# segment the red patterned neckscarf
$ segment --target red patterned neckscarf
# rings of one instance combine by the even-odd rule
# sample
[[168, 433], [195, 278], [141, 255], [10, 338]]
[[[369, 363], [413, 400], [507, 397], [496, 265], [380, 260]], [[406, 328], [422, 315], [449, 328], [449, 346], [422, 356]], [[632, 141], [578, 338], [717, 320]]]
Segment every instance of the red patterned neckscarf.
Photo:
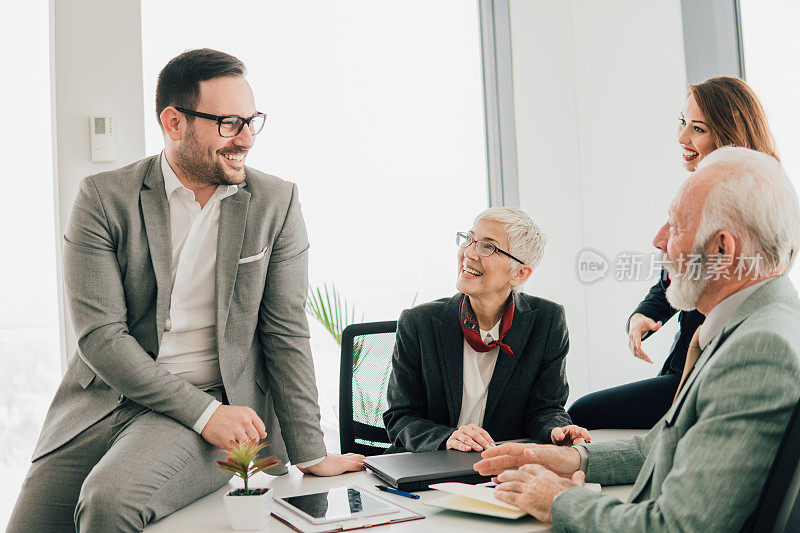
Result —
[[497, 346], [503, 352], [513, 357], [513, 350], [501, 341], [512, 325], [514, 310], [514, 299], [512, 294], [509, 298], [509, 302], [500, 323], [499, 339], [486, 344], [481, 337], [477, 319], [474, 311], [472, 308], [467, 295], [463, 295], [459, 306], [459, 320], [462, 332], [469, 345], [477, 352], [488, 352]]

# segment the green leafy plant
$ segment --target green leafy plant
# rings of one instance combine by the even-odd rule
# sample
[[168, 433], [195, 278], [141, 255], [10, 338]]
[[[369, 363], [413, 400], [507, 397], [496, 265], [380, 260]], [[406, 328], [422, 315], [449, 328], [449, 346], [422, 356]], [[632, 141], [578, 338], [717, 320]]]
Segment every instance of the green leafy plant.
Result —
[[269, 444], [265, 443], [260, 444], [250, 441], [241, 443], [235, 443], [230, 450], [221, 450], [225, 455], [225, 461], [216, 461], [218, 468], [224, 471], [240, 477], [244, 482], [244, 491], [243, 495], [250, 495], [248, 484], [249, 478], [257, 472], [263, 472], [270, 468], [280, 463], [274, 456], [258, 459], [259, 452]]
[[[333, 337], [340, 347], [342, 342], [342, 333], [347, 326], [356, 322], [356, 314], [355, 307], [350, 304], [338, 293], [333, 285], [329, 288], [325, 283], [322, 287], [310, 288], [306, 306], [306, 312], [318, 320]], [[368, 351], [364, 346], [365, 337], [358, 337], [354, 340], [353, 357], [353, 370], [356, 371]], [[363, 316], [359, 319], [363, 321]]]
[[340, 346], [341, 344], [343, 330], [349, 325], [355, 322], [355, 308], [339, 295], [334, 286], [329, 289], [326, 283], [322, 287], [310, 288], [306, 305], [306, 311], [318, 320], [333, 337]]

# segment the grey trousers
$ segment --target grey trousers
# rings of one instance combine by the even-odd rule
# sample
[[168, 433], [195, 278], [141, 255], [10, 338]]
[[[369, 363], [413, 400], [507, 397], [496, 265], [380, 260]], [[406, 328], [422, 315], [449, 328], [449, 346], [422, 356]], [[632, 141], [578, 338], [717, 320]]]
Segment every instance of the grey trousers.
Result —
[[117, 409], [61, 447], [33, 462], [24, 482], [8, 525], [7, 533], [54, 532], [78, 531], [85, 532], [114, 532], [141, 531], [146, 524], [165, 516], [226, 484], [231, 477], [216, 468], [214, 460], [222, 456], [198, 434], [175, 420], [150, 410], [126, 398]]

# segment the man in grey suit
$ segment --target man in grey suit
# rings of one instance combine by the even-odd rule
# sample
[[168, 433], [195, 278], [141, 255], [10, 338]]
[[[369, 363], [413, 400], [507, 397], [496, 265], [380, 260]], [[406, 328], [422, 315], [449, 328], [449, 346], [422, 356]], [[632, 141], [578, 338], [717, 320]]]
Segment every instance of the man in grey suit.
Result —
[[82, 183], [63, 242], [65, 286], [78, 346], [49, 410], [7, 531], [134, 531], [223, 486], [230, 477], [214, 467], [215, 449], [268, 437], [268, 451], [282, 461], [275, 474], [285, 473], [287, 460], [313, 475], [333, 475], [362, 468], [362, 455], [327, 455], [319, 425], [319, 411], [304, 303], [306, 298], [308, 243], [295, 185], [244, 166], [244, 160], [266, 118], [256, 108], [243, 63], [234, 57], [211, 49], [186, 51], [169, 62], [159, 75], [155, 105], [165, 140], [164, 152], [117, 170], [88, 177]]
[[[743, 148], [720, 148], [705, 158], [679, 191], [669, 210], [669, 219], [654, 240], [668, 266], [671, 282], [666, 294], [672, 306], [684, 310], [698, 309], [708, 317], [693, 338], [679, 389], [671, 408], [646, 436], [566, 448], [508, 443], [486, 452], [476, 468], [481, 474], [498, 476], [497, 499], [518, 505], [541, 520], [552, 521], [555, 531], [738, 531], [753, 512], [792, 411], [800, 395], [800, 299], [786, 275], [800, 246], [800, 209], [796, 193], [779, 163], [769, 156]], [[627, 502], [585, 489], [584, 480], [604, 484], [634, 484]]]

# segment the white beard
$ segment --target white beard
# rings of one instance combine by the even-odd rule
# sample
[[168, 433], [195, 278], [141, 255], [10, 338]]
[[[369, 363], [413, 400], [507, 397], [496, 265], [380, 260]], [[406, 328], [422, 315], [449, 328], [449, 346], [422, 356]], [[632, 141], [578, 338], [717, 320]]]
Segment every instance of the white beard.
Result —
[[[703, 256], [699, 276], [694, 272], [687, 271], [682, 274], [677, 273], [673, 264], [669, 263], [663, 263], [669, 275], [670, 280], [670, 284], [666, 291], [666, 297], [669, 303], [673, 308], [685, 311], [690, 311], [696, 309], [696, 305], [705, 290], [709, 280], [706, 275], [708, 270], [707, 258]], [[667, 257], [662, 251], [661, 259], [666, 261]]]

